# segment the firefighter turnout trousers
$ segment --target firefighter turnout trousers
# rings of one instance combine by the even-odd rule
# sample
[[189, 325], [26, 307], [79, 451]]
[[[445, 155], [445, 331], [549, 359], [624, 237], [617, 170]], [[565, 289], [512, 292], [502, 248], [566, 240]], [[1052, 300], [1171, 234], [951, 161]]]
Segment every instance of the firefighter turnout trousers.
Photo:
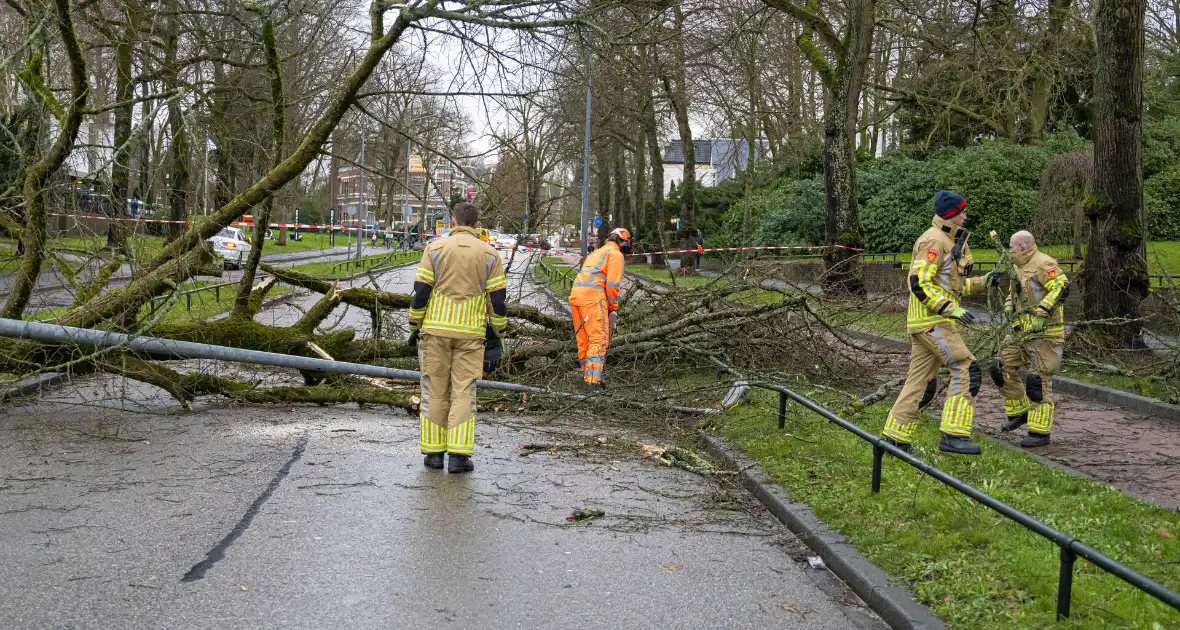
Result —
[[583, 299], [571, 299], [570, 303], [578, 348], [578, 353], [584, 381], [589, 384], [596, 385], [602, 381], [610, 335], [606, 297], [595, 301]]
[[971, 436], [974, 414], [974, 397], [980, 388], [981, 372], [974, 357], [965, 344], [956, 326], [951, 323], [941, 323], [928, 330], [911, 334], [911, 354], [905, 384], [890, 412], [883, 434], [900, 443], [911, 443], [920, 418], [919, 406], [929, 383], [935, 380], [940, 366], [945, 364], [950, 372], [950, 380], [943, 409], [940, 427], [942, 433], [955, 436]]
[[[1053, 423], [1055, 407], [1052, 391], [1052, 380], [1062, 364], [1064, 337], [1042, 337], [1020, 341], [1004, 346], [1000, 352], [1003, 381], [1000, 385], [1004, 398], [1005, 411], [1010, 420], [1028, 412], [1028, 432], [1049, 435]], [[1027, 366], [1030, 370], [1027, 375], [1022, 374]]]
[[428, 331], [422, 334], [419, 343], [422, 397], [420, 413], [421, 433], [420, 444], [422, 453], [450, 453], [468, 455], [473, 453], [475, 430], [476, 382], [482, 374], [485, 341], [483, 337], [446, 337], [432, 334]]

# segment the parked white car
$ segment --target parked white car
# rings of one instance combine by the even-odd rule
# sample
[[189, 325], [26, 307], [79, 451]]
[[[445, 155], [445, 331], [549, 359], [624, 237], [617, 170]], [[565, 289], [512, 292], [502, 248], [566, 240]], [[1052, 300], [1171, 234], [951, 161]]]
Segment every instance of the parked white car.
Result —
[[511, 249], [516, 246], [517, 240], [515, 236], [510, 234], [500, 233], [502, 234], [497, 235], [493, 244], [496, 249]]
[[225, 268], [241, 269], [251, 249], [250, 245], [241, 229], [228, 227], [222, 229], [218, 234], [207, 240], [212, 244], [214, 253], [223, 256]]

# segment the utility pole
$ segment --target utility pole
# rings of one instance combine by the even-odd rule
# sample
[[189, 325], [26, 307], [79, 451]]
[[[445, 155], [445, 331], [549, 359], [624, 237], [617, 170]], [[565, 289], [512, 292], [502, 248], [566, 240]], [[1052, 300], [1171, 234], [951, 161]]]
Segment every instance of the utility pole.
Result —
[[590, 147], [591, 141], [591, 117], [592, 83], [589, 51], [584, 41], [583, 48], [587, 76], [586, 81], [584, 140], [584, 153], [581, 226], [582, 255], [584, 259], [588, 252], [589, 210]]

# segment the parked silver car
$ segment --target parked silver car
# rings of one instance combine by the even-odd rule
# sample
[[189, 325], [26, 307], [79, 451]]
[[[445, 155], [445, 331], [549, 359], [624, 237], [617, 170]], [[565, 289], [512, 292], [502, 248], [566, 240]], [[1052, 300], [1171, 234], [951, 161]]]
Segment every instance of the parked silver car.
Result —
[[224, 258], [224, 267], [234, 269], [241, 269], [251, 249], [250, 245], [241, 229], [228, 227], [223, 229], [217, 234], [207, 240], [212, 244], [214, 252]]

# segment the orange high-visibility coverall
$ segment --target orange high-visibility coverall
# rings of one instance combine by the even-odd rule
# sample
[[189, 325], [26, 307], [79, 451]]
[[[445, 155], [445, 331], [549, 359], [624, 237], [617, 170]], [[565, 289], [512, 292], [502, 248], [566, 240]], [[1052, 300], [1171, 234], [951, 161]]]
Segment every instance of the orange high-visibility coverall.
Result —
[[601, 383], [610, 334], [608, 313], [618, 310], [618, 298], [624, 265], [624, 256], [615, 242], [610, 242], [588, 255], [575, 281], [569, 297], [584, 381], [594, 386]]

